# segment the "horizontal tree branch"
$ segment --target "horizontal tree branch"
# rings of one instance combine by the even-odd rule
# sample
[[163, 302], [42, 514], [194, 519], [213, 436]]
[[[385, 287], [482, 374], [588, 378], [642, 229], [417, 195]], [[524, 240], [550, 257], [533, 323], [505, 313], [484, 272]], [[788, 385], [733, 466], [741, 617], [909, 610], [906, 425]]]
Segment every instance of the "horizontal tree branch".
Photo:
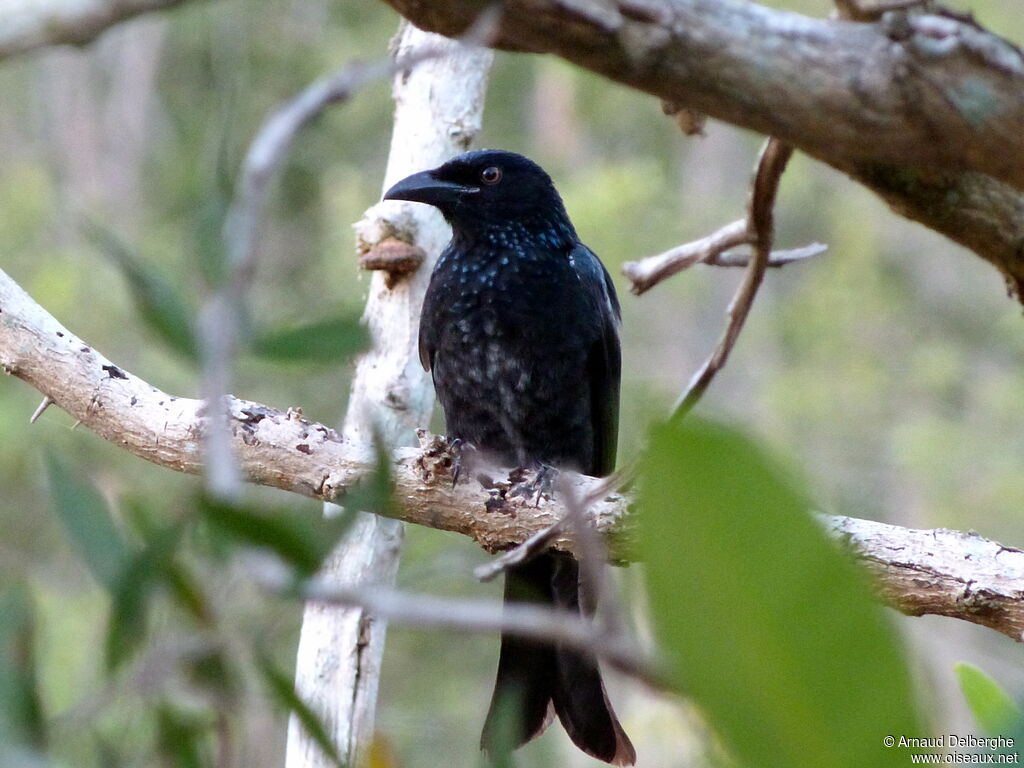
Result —
[[46, 46], [64, 44], [82, 45], [90, 42], [107, 29], [123, 21], [141, 14], [182, 4], [186, 0], [0, 0], [0, 60], [10, 56]]
[[[578, 65], [677, 105], [780, 139], [846, 173], [882, 196], [897, 212], [946, 235], [996, 265], [1019, 296], [1024, 285], [1024, 197], [1024, 130], [1024, 56], [1018, 48], [965, 19], [938, 14], [891, 12], [875, 23], [816, 19], [739, 0], [617, 0], [595, 4], [565, 0], [507, 0], [495, 45], [512, 50], [552, 53]], [[385, 0], [420, 27], [452, 36], [464, 30], [480, 10], [476, 0]]]
[[[204, 401], [167, 394], [115, 364], [66, 329], [0, 269], [0, 364], [4, 371], [27, 382], [87, 428], [141, 458], [179, 472], [199, 474], [203, 471], [203, 434], [210, 427]], [[555, 521], [563, 510], [560, 505], [541, 500], [535, 508], [535, 494], [517, 494], [516, 484], [505, 481], [506, 470], [477, 466], [473, 478], [452, 487], [451, 457], [444, 439], [424, 434], [422, 447], [396, 449], [391, 467], [400, 508], [397, 515], [403, 520], [470, 536], [491, 552], [505, 549]], [[376, 467], [374, 458], [362, 444], [347, 440], [332, 429], [304, 418], [300, 409], [278, 410], [250, 401], [228, 397], [230, 444], [243, 476], [251, 482], [326, 501], [342, 502], [347, 491]], [[611, 494], [594, 503], [592, 513], [601, 531], [626, 536], [628, 527], [622, 525], [621, 497]], [[603, 482], [583, 476], [569, 476], [580, 499]], [[483, 491], [478, 477], [488, 474], [494, 478], [493, 488]], [[556, 539], [556, 546], [569, 547], [570, 539], [566, 535]]]
[[[5, 372], [22, 379], [98, 435], [153, 463], [181, 472], [201, 472], [201, 439], [206, 423], [202, 401], [168, 395], [116, 365], [69, 332], [0, 269], [0, 364]], [[943, 530], [923, 531], [850, 518], [823, 516], [824, 527], [853, 551], [875, 576], [881, 598], [908, 615], [938, 614], [980, 623], [1022, 641], [1024, 630], [1024, 553], [970, 533]], [[443, 439], [423, 434], [421, 447], [396, 449], [390, 462], [396, 502], [394, 515], [405, 521], [469, 536], [491, 552], [505, 550], [548, 528], [568, 513], [562, 501], [529, 493], [530, 475], [477, 465], [470, 479], [452, 487], [450, 453]], [[374, 469], [374, 460], [326, 426], [306, 420], [297, 409], [282, 411], [232, 397], [229, 409], [232, 445], [243, 473], [250, 481], [329, 501], [343, 501], [345, 492]], [[597, 530], [606, 535], [611, 560], [630, 560], [636, 522], [627, 493], [598, 493], [587, 514]], [[606, 486], [603, 479], [565, 473], [575, 498], [588, 499]], [[551, 541], [556, 548], [574, 549], [571, 530], [564, 530]]]
[[1019, 642], [1024, 642], [1024, 552], [987, 539], [976, 533], [945, 529], [916, 530], [861, 519], [822, 515], [821, 520], [829, 533], [852, 550], [873, 576], [879, 596], [892, 607], [912, 617], [930, 614], [960, 618], [995, 629]]

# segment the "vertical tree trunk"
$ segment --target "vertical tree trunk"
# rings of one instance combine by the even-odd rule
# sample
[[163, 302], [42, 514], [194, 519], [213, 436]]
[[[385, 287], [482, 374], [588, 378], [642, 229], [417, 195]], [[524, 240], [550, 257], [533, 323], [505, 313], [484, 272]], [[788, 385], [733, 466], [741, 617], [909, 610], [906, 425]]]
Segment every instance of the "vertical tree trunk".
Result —
[[[355, 227], [360, 252], [395, 234], [424, 249], [427, 256], [418, 271], [388, 287], [383, 273], [373, 273], [365, 315], [374, 347], [359, 361], [344, 426], [346, 436], [370, 452], [376, 438], [383, 450], [415, 441], [414, 429], [429, 424], [434, 399], [431, 381], [419, 363], [417, 344], [419, 312], [434, 261], [450, 234], [434, 208], [391, 202], [373, 205]], [[402, 23], [395, 50], [398, 56], [428, 47], [442, 46], [446, 53], [394, 78], [395, 119], [384, 189], [405, 175], [434, 166], [468, 148], [480, 128], [487, 77], [493, 55], [487, 50], [470, 48]], [[322, 716], [344, 759], [357, 766], [371, 738], [386, 624], [360, 610], [310, 605], [306, 608], [298, 652], [296, 682], [300, 695]], [[325, 567], [325, 577], [343, 584], [392, 584], [397, 571], [403, 533], [401, 522], [363, 514]], [[289, 726], [286, 768], [321, 768], [331, 764], [293, 717]]]

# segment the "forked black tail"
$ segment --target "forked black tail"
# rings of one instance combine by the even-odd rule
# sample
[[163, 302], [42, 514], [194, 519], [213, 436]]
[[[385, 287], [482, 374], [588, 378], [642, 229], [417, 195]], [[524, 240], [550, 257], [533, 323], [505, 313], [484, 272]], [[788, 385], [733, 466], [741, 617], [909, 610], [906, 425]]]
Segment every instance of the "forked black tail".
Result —
[[[547, 643], [527, 640], [503, 634], [495, 687], [481, 738], [481, 748], [490, 753], [517, 748], [542, 733], [556, 714], [573, 742], [587, 754], [616, 766], [632, 766], [635, 762], [635, 750], [610, 706], [595, 656]], [[579, 564], [571, 555], [549, 552], [507, 571], [505, 587], [505, 602], [531, 602], [552, 605], [573, 613], [580, 613]]]

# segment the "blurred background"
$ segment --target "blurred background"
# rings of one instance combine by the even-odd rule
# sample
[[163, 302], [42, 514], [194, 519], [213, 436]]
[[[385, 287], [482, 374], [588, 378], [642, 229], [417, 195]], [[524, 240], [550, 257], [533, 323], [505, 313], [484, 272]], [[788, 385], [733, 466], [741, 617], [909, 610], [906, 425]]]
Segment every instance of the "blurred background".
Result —
[[[784, 178], [777, 215], [778, 248], [825, 241], [826, 255], [770, 273], [729, 365], [699, 407], [756, 435], [802, 471], [821, 510], [911, 526], [974, 529], [1009, 546], [1024, 546], [1024, 317], [993, 268], [959, 247], [900, 217], [841, 175], [798, 154]], [[350, 61], [382, 56], [399, 18], [381, 2], [221, 0], [123, 24], [86, 49], [52, 49], [0, 63], [0, 265], [48, 311], [115, 362], [168, 392], [196, 397], [196, 365], [158, 338], [141, 321], [123, 271], [82, 224], [87, 220], [117, 237], [138, 260], [156, 271], [195, 309], [205, 294], [226, 194], [245, 147], [267, 112], [313, 79]], [[624, 383], [620, 458], [640, 451], [648, 424], [661, 417], [718, 338], [739, 271], [699, 267], [634, 298], [618, 271], [622, 264], [699, 237], [740, 216], [760, 138], [711, 121], [704, 137], [686, 138], [653, 100], [547, 57], [497, 55], [480, 145], [518, 150], [540, 162], [554, 177], [582, 239], [604, 259], [620, 290], [624, 317]], [[56, 407], [28, 426], [40, 397], [18, 380], [0, 379], [0, 581], [27, 583], [39, 618], [36, 647], [44, 709], [57, 718], [52, 752], [60, 765], [152, 765], [159, 732], [149, 704], [166, 701], [186, 721], [208, 717], [192, 680], [131, 667], [112, 680], [104, 674], [101, 655], [109, 598], [79, 559], [54, 511], [41, 457], [48, 447], [84, 469], [120, 515], [168, 520], [187, 517], [199, 482], [146, 464], [79, 428]], [[277, 186], [262, 242], [263, 262], [250, 302], [253, 324], [263, 329], [302, 324], [362, 307], [369, 279], [356, 268], [350, 225], [378, 198], [390, 134], [389, 85], [372, 85], [303, 134]], [[393, 628], [389, 631], [378, 717], [380, 755], [404, 768], [472, 764], [493, 678], [498, 639]], [[1020, 647], [1002, 635], [963, 622], [892, 615], [908, 641], [928, 720], [938, 734], [972, 730], [951, 667], [960, 659], [979, 665], [1020, 696], [1024, 692]], [[682, 702], [659, 697], [620, 679], [611, 694], [645, 766], [716, 765], [698, 716]], [[195, 565], [223, 624], [242, 637], [258, 636], [288, 675], [293, 665], [302, 607], [258, 594], [233, 567], [197, 557]], [[299, 405], [310, 419], [335, 424], [343, 414], [352, 365], [285, 366], [244, 357], [233, 393], [280, 408]], [[438, 594], [499, 596], [500, 585], [476, 583], [470, 570], [487, 555], [458, 536], [409, 527], [399, 583]], [[258, 686], [242, 680], [224, 727], [234, 734], [233, 766], [282, 766], [287, 719]], [[522, 765], [593, 765], [554, 730], [523, 752]], [[964, 3], [984, 25], [1016, 42], [1024, 42], [1024, 21], [1012, 4]], [[154, 643], [187, 636], [172, 605], [151, 616]], [[268, 490], [258, 498], [317, 515], [318, 504]], [[824, 1], [769, 3], [821, 17], [832, 10]], [[636, 593], [636, 568], [618, 574], [624, 590]]]

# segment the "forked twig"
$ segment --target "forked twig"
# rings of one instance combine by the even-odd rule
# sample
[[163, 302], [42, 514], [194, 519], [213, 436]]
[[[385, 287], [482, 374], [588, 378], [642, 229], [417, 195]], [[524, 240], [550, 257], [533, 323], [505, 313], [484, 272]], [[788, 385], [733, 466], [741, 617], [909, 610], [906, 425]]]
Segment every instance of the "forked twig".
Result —
[[670, 422], [676, 422], [686, 415], [700, 399], [715, 376], [724, 366], [743, 326], [769, 263], [774, 235], [774, 206], [781, 177], [793, 152], [793, 147], [773, 137], [768, 139], [761, 153], [753, 180], [748, 207], [747, 226], [749, 235], [753, 243], [753, 256], [747, 268], [744, 279], [728, 308], [728, 321], [724, 332], [716, 348], [695, 375], [674, 406], [670, 418]]
[[[657, 255], [650, 256], [639, 261], [625, 263], [621, 270], [631, 283], [631, 291], [636, 295], [641, 295], [666, 279], [697, 264], [726, 267], [745, 267], [750, 265], [752, 256], [730, 252], [729, 249], [745, 245], [756, 246], [757, 230], [752, 226], [748, 207], [748, 216], [725, 225], [706, 237], [674, 247]], [[800, 248], [771, 252], [768, 257], [767, 267], [779, 267], [819, 255], [827, 250], [827, 245], [819, 243], [812, 243]]]

